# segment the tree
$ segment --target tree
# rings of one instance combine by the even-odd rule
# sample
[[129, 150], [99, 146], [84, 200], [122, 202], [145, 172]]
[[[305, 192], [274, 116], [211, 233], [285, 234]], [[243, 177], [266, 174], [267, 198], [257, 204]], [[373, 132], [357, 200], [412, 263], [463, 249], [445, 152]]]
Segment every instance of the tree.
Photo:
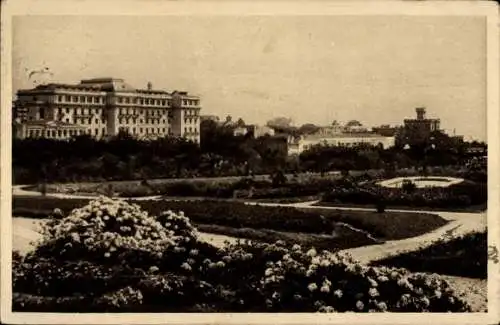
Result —
[[244, 127], [246, 125], [243, 119], [241, 118], [240, 117], [236, 123], [236, 126], [239, 127]]
[[317, 132], [320, 128], [317, 126], [313, 124], [309, 123], [305, 124], [304, 124], [297, 130], [302, 134], [313, 134]]
[[291, 118], [283, 117], [277, 117], [270, 120], [266, 123], [266, 125], [272, 128], [280, 128], [278, 129], [288, 128], [292, 126], [292, 120]]

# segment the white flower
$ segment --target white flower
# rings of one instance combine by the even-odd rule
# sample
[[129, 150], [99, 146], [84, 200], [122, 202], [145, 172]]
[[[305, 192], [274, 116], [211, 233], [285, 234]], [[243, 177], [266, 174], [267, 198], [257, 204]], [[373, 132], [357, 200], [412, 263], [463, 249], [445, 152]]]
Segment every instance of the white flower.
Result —
[[297, 244], [295, 244], [292, 246], [292, 250], [294, 251], [298, 251], [301, 250], [301, 246]]
[[316, 283], [310, 283], [308, 286], [308, 290], [312, 292], [316, 290], [317, 290], [317, 286]]
[[375, 288], [370, 288], [368, 293], [370, 293], [368, 294], [372, 297], [375, 297], [379, 296], [379, 293], [377, 289]]
[[330, 292], [330, 287], [327, 285], [323, 285], [320, 290], [321, 292], [326, 293]]
[[184, 270], [189, 271], [193, 270], [192, 269], [190, 265], [188, 263], [184, 262], [181, 266]]
[[339, 289], [338, 289], [334, 291], [334, 295], [335, 297], [340, 298], [343, 296], [343, 292]]
[[315, 257], [317, 255], [317, 251], [313, 248], [309, 250], [308, 250], [306, 254], [307, 256], [311, 257]]

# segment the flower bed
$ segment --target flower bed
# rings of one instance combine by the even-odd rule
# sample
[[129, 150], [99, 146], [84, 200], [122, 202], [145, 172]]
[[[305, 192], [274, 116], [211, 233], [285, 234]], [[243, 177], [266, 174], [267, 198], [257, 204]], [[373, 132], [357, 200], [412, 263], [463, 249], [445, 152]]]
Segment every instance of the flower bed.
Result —
[[470, 307], [464, 299], [456, 294], [443, 279], [436, 275], [414, 274], [403, 269], [362, 266], [347, 256], [280, 243], [270, 244], [254, 244], [243, 242], [217, 249], [199, 241], [196, 230], [183, 215], [167, 211], [153, 217], [136, 205], [101, 198], [73, 211], [68, 217], [53, 221], [44, 229], [44, 237], [35, 251], [24, 257], [17, 256], [13, 264], [13, 310], [18, 311], [61, 312], [179, 312], [202, 311], [233, 312], [385, 312], [457, 312], [470, 311]]
[[427, 248], [422, 250], [406, 253], [376, 262], [372, 265], [379, 265], [401, 267], [420, 272], [435, 272], [441, 274], [487, 279], [487, 236], [486, 232], [474, 232], [446, 242], [439, 240], [435, 243]]
[[328, 203], [353, 204], [370, 204], [374, 205], [382, 201], [388, 206], [426, 207], [433, 208], [465, 208], [478, 205], [485, 205], [487, 201], [487, 184], [466, 181], [444, 188], [417, 188], [411, 191], [407, 191], [401, 188], [387, 188], [371, 183], [348, 187], [341, 187], [335, 188], [323, 197], [322, 201]]

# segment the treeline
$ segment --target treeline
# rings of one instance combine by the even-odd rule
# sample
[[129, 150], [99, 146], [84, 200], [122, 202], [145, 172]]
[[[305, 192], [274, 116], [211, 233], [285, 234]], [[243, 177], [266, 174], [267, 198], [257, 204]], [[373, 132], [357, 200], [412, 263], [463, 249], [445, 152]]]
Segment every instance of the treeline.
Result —
[[[255, 139], [251, 136], [233, 136], [232, 129], [209, 121], [202, 124], [200, 145], [178, 138], [167, 137], [152, 141], [139, 141], [123, 133], [112, 139], [96, 140], [86, 136], [75, 137], [69, 141], [60, 141], [48, 139], [16, 139], [13, 143], [13, 183], [18, 184], [28, 184], [44, 182], [66, 182], [120, 180], [142, 180], [154, 178], [178, 178], [234, 176], [248, 176], [260, 174], [274, 174], [278, 171], [287, 173], [312, 172], [325, 172], [335, 170], [354, 170], [383, 169], [389, 171], [412, 167], [418, 167], [425, 171], [426, 166], [464, 166], [471, 158], [465, 154], [464, 148], [444, 147], [430, 151], [424, 148], [414, 148], [407, 150], [399, 148], [385, 149], [377, 147], [346, 148], [332, 147], [314, 147], [297, 157], [288, 157], [286, 138], [265, 136]], [[485, 175], [485, 166], [474, 167]]]

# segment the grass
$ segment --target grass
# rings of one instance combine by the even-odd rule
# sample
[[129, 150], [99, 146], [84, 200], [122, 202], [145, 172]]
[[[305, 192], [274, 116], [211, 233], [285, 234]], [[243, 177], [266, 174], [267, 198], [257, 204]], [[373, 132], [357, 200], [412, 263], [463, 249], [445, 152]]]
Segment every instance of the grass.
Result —
[[[364, 230], [370, 233], [375, 237], [382, 240], [396, 240], [414, 237], [424, 234], [446, 225], [448, 221], [434, 214], [415, 212], [389, 212], [379, 213], [375, 211], [358, 211], [354, 210], [350, 211], [330, 209], [315, 208], [314, 211], [322, 215], [329, 220], [345, 223], [351, 225], [356, 228]], [[306, 208], [297, 208], [300, 210], [306, 210]]]
[[[166, 210], [183, 211], [196, 224], [206, 224], [237, 228], [267, 229], [282, 232], [288, 232], [331, 235], [343, 228], [342, 222], [381, 240], [390, 240], [407, 238], [421, 235], [445, 225], [447, 221], [436, 215], [424, 213], [391, 212], [379, 213], [368, 211], [350, 211], [314, 208], [273, 207], [254, 205], [248, 205], [241, 203], [205, 200], [206, 201], [183, 201], [179, 202], [165, 201], [136, 201], [140, 206], [151, 214], [158, 214]], [[90, 200], [86, 199], [64, 199], [36, 197], [37, 198], [13, 197], [13, 214], [25, 217], [44, 218], [56, 208], [61, 209], [64, 215], [70, 213], [72, 209], [85, 205]]]
[[451, 240], [446, 242], [441, 240], [424, 249], [402, 254], [372, 263], [375, 266], [391, 266], [395, 267], [406, 268], [414, 272], [429, 272], [455, 276], [458, 276], [483, 279], [487, 279], [487, 262], [488, 258], [487, 239], [487, 232], [475, 232]]
[[266, 229], [237, 228], [215, 225], [211, 225], [197, 224], [196, 226], [200, 231], [209, 233], [218, 234], [245, 239], [249, 239], [261, 242], [273, 243], [279, 240], [283, 241], [291, 245], [298, 244], [304, 247], [313, 247], [326, 250], [333, 251], [340, 249], [344, 249], [383, 243], [384, 242], [374, 240], [365, 234], [360, 232], [353, 231], [346, 227], [339, 233], [335, 236], [293, 232], [284, 232]]

